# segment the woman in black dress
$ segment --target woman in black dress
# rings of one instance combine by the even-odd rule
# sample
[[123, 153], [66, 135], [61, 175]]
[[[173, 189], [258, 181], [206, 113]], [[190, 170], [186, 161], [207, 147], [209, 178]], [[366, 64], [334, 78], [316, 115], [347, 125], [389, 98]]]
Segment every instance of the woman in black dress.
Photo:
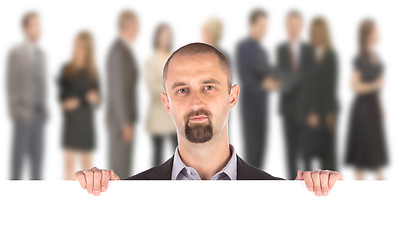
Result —
[[376, 170], [376, 179], [384, 179], [382, 168], [387, 162], [387, 152], [383, 126], [382, 107], [378, 96], [383, 85], [383, 66], [378, 56], [373, 49], [378, 40], [377, 28], [375, 24], [372, 20], [366, 20], [362, 22], [360, 29], [360, 52], [354, 61], [354, 70], [352, 80], [352, 85], [356, 95], [352, 107], [346, 156], [346, 163], [357, 168], [356, 179], [364, 179], [364, 174], [365, 170]]
[[63, 67], [59, 81], [60, 95], [60, 99], [63, 109], [64, 120], [62, 144], [65, 150], [65, 179], [71, 179], [72, 174], [75, 170], [75, 154], [80, 154], [82, 162], [82, 168], [87, 169], [91, 168], [91, 152], [95, 146], [94, 115], [93, 111], [100, 101], [97, 71], [94, 63], [93, 50], [93, 40], [91, 35], [87, 32], [82, 32], [76, 38], [72, 60]]
[[316, 17], [312, 22], [310, 32], [310, 42], [315, 54], [315, 68], [314, 75], [311, 79], [309, 91], [314, 106], [314, 110], [308, 116], [306, 120], [307, 126], [304, 132], [304, 141], [308, 144], [304, 144], [303, 156], [306, 166], [306, 170], [311, 170], [311, 160], [315, 157], [319, 158], [320, 168], [333, 170], [337, 170], [335, 147], [336, 118], [338, 110], [338, 103], [336, 90], [337, 82], [337, 74], [338, 70], [336, 54], [331, 45], [331, 39], [328, 25], [325, 19], [321, 17]]

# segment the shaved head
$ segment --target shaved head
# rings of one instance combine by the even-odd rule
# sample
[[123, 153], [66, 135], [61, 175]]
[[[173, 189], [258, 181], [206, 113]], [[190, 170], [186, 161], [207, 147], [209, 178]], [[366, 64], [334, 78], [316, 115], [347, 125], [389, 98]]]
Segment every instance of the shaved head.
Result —
[[219, 62], [223, 70], [226, 74], [228, 78], [228, 83], [229, 93], [232, 86], [232, 74], [231, 70], [230, 65], [226, 57], [219, 50], [212, 46], [204, 43], [200, 43], [196, 42], [198, 43], [192, 43], [184, 46], [178, 49], [174, 52], [171, 55], [168, 59], [164, 67], [163, 72], [163, 86], [166, 92], [165, 82], [167, 77], [167, 73], [169, 69], [171, 61], [174, 58], [182, 56], [191, 56], [208, 54], [212, 54], [218, 57]]

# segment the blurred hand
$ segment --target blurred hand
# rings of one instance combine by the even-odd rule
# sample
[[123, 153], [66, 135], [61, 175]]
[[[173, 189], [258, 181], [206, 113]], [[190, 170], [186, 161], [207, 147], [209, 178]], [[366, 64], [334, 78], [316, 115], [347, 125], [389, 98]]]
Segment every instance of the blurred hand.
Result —
[[73, 174], [72, 179], [73, 180], [78, 180], [80, 184], [83, 189], [86, 189], [89, 194], [93, 194], [95, 196], [99, 196], [101, 192], [105, 192], [108, 188], [109, 179], [110, 180], [120, 180], [119, 176], [116, 175], [113, 170], [107, 171], [109, 170], [101, 170], [95, 167], [91, 169], [79, 171]]
[[69, 98], [64, 101], [63, 100], [63, 105], [66, 111], [72, 111], [76, 109], [80, 106], [80, 100], [76, 97], [72, 97], [70, 98]]
[[326, 125], [329, 130], [333, 131], [334, 129], [335, 121], [335, 117], [333, 113], [330, 113], [326, 115]]
[[262, 80], [262, 86], [261, 86], [263, 90], [267, 91], [271, 91], [279, 89], [281, 86], [281, 82], [280, 82], [269, 76]]
[[124, 142], [127, 143], [131, 142], [131, 141], [133, 138], [133, 127], [130, 125], [125, 125], [122, 130], [122, 134]]
[[298, 170], [297, 174], [297, 178], [294, 180], [304, 180], [307, 188], [310, 191], [314, 191], [315, 195], [318, 196], [327, 196], [335, 184], [337, 180], [343, 180], [341, 174], [335, 171], [325, 170], [324, 170], [319, 169], [312, 172], [308, 171], [304, 172], [300, 170]]
[[310, 113], [307, 118], [307, 125], [312, 128], [314, 128], [318, 127], [319, 123], [319, 119], [318, 114], [314, 113]]
[[97, 105], [99, 102], [100, 98], [98, 92], [95, 90], [91, 90], [87, 92], [85, 96], [88, 102], [93, 105]]

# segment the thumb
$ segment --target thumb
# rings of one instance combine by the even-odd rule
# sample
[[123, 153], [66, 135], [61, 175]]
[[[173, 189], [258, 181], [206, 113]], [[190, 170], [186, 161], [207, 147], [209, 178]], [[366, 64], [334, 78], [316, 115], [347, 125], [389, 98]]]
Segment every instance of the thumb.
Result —
[[300, 170], [297, 171], [297, 176], [295, 180], [303, 180], [303, 172]]
[[115, 174], [113, 170], [111, 168], [110, 173], [110, 180], [120, 180], [119, 176]]

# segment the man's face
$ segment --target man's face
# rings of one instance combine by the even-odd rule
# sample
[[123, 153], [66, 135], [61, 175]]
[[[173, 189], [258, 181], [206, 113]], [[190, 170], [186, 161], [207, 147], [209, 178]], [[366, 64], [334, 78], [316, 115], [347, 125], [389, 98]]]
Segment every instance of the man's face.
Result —
[[300, 34], [302, 25], [302, 21], [300, 17], [296, 16], [290, 16], [287, 21], [287, 23], [286, 27], [289, 39], [294, 40], [300, 39], [299, 38]]
[[126, 24], [123, 31], [125, 32], [123, 33], [127, 40], [127, 41], [132, 42], [136, 39], [139, 31], [139, 24], [137, 19], [133, 20], [130, 21], [130, 22]]
[[167, 94], [162, 93], [162, 101], [167, 111], [171, 116], [176, 126], [179, 137], [182, 137], [193, 143], [205, 143], [228, 130], [228, 118], [229, 110], [236, 104], [239, 91], [238, 86], [234, 84], [229, 95], [228, 77], [221, 65], [217, 56], [213, 54], [199, 54], [201, 55], [183, 56], [175, 56], [171, 61], [168, 67], [167, 78], [165, 84]]
[[37, 16], [32, 16], [28, 21], [27, 25], [25, 26], [24, 31], [26, 36], [30, 41], [34, 42], [38, 41], [39, 38], [41, 34], [40, 20], [39, 19]]
[[253, 34], [257, 39], [262, 39], [265, 35], [267, 27], [267, 18], [263, 16], [259, 16], [251, 26]]

